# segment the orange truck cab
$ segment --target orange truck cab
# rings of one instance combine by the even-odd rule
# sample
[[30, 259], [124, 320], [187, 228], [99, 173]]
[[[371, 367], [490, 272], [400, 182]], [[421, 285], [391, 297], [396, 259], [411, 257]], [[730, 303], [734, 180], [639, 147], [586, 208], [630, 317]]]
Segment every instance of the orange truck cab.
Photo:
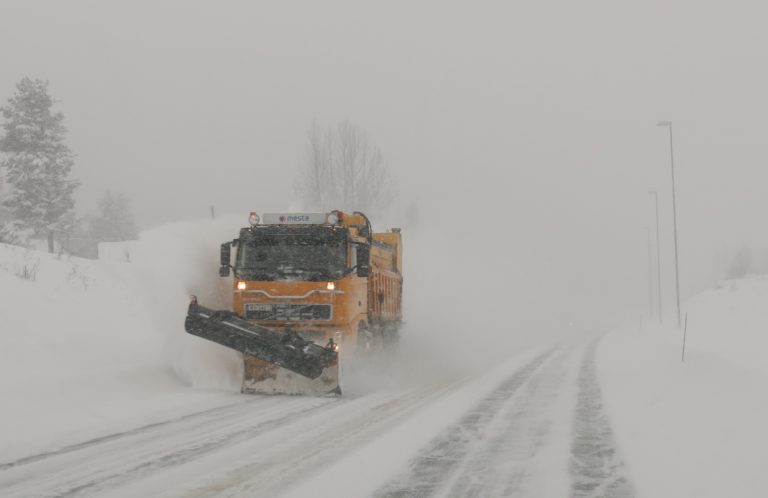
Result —
[[[402, 243], [400, 229], [375, 234], [367, 217], [361, 213], [346, 214], [340, 211], [326, 213], [272, 213], [263, 215], [262, 221], [256, 213], [251, 213], [248, 227], [241, 229], [238, 239], [222, 244], [220, 276], [233, 275], [233, 312], [245, 320], [278, 332], [293, 332], [320, 345], [339, 351], [339, 356], [376, 350], [396, 342], [402, 320]], [[337, 371], [311, 381], [263, 360], [244, 354], [244, 377], [242, 391], [248, 393], [325, 393], [339, 383]]]

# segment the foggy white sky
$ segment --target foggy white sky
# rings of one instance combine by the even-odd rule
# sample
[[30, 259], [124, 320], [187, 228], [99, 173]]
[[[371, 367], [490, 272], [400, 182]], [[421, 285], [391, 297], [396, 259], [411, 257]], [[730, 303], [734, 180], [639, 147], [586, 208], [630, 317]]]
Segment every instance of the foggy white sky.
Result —
[[635, 4], [609, 1], [463, 2], [167, 2], [31, 1], [4, 0], [0, 5], [0, 100], [5, 101], [23, 76], [46, 78], [69, 127], [68, 143], [78, 156], [73, 174], [84, 183], [78, 194], [79, 211], [87, 212], [106, 188], [123, 189], [133, 200], [136, 214], [144, 227], [179, 218], [205, 216], [211, 203], [222, 213], [285, 209], [294, 202], [293, 183], [304, 149], [305, 132], [312, 117], [329, 124], [345, 117], [365, 128], [382, 149], [400, 187], [401, 208], [418, 199], [421, 229], [452, 244], [439, 252], [457, 265], [474, 255], [479, 271], [504, 274], [484, 282], [482, 287], [503, 293], [513, 278], [515, 300], [534, 300], [546, 309], [553, 300], [578, 308], [600, 302], [622, 311], [642, 308], [646, 273], [644, 225], [652, 224], [650, 188], [661, 193], [666, 298], [671, 298], [671, 225], [667, 134], [655, 124], [664, 118], [674, 121], [678, 189], [682, 285], [686, 294], [714, 282], [718, 255], [725, 246], [768, 243], [763, 220], [768, 208], [766, 192], [768, 85], [766, 7], [760, 2], [649, 1]]

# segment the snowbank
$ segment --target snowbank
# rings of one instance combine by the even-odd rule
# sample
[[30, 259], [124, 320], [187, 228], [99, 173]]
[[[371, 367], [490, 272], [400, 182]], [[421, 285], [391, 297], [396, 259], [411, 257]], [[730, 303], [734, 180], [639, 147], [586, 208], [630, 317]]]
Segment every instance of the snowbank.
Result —
[[204, 301], [223, 305], [217, 291], [229, 283], [218, 277], [218, 245], [238, 231], [241, 220], [225, 219], [171, 224], [143, 233], [140, 240], [131, 243], [129, 259], [121, 247], [112, 247], [113, 257], [98, 261], [56, 255], [0, 244], [0, 319], [0, 398], [4, 404], [0, 414], [0, 462], [114, 431], [157, 420], [220, 402], [232, 402], [239, 390], [242, 366], [237, 354], [218, 345], [189, 336], [182, 329], [190, 294], [199, 294]]
[[763, 467], [768, 458], [768, 449], [764, 440], [768, 432], [765, 423], [768, 418], [768, 363], [764, 360], [768, 343], [768, 277], [756, 277], [750, 279], [730, 281], [687, 302], [688, 326], [685, 363], [681, 362], [682, 331], [672, 327], [628, 328], [614, 332], [605, 338], [600, 349], [600, 368], [608, 412], [640, 496], [667, 497], [683, 497], [764, 496], [768, 485], [768, 476]]

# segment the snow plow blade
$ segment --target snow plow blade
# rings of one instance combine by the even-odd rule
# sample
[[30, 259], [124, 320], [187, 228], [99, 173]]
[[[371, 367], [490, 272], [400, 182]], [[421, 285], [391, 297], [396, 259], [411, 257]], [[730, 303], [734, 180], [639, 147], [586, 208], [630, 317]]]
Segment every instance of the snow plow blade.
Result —
[[340, 377], [340, 366], [337, 364], [327, 367], [319, 377], [312, 379], [297, 374], [291, 371], [246, 355], [244, 359], [244, 377], [240, 392], [247, 394], [275, 394], [321, 396], [341, 396]]
[[[259, 364], [257, 369], [262, 371], [263, 379], [254, 379], [246, 370], [246, 379], [261, 380], [273, 385], [263, 391], [256, 389], [246, 389], [246, 381], [243, 385], [243, 392], [260, 392], [298, 394], [304, 394], [303, 389], [277, 389], [282, 377], [287, 377], [297, 383], [315, 384], [319, 382], [328, 389], [322, 394], [341, 394], [338, 382], [338, 353], [332, 349], [323, 347], [301, 337], [293, 331], [277, 332], [241, 319], [235, 312], [215, 310], [199, 306], [194, 298], [189, 307], [184, 327], [188, 333], [220, 344], [240, 352], [246, 355], [246, 367], [255, 360]], [[312, 394], [319, 394], [313, 390]]]

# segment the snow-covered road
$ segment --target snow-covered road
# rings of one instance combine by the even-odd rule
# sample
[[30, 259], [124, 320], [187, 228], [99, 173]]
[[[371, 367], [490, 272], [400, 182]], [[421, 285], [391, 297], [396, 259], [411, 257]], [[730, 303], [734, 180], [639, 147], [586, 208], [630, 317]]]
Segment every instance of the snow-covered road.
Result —
[[375, 493], [377, 497], [416, 497], [439, 496], [462, 497], [497, 496], [520, 496], [633, 497], [631, 486], [623, 472], [621, 460], [611, 438], [611, 430], [601, 409], [600, 390], [594, 370], [595, 341], [587, 345], [540, 355], [509, 377], [479, 403], [470, 409], [459, 421], [442, 432], [428, 445], [422, 449], [403, 474], [389, 482]]
[[254, 496], [304, 495], [312, 488], [315, 496], [604, 496], [627, 497], [633, 495], [602, 408], [594, 365], [595, 341], [552, 350], [513, 361], [482, 376], [343, 398], [245, 397], [235, 402], [87, 441], [0, 465], [0, 495], [17, 497], [112, 496]]
[[54, 451], [43, 453], [0, 465], [0, 495], [5, 496], [157, 496], [165, 493], [169, 496], [243, 496], [270, 496], [377, 435], [422, 405], [445, 393], [452, 386], [426, 386], [405, 392], [378, 393], [355, 398], [321, 398], [244, 396], [242, 401], [82, 442]]

